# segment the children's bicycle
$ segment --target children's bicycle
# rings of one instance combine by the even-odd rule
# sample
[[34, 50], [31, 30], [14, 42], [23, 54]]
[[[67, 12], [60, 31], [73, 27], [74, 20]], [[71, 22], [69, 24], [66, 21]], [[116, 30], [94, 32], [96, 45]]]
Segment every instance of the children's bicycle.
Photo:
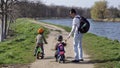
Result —
[[57, 48], [56, 57], [56, 62], [57, 60], [60, 64], [61, 62], [65, 63], [65, 52], [64, 47], [62, 43], [60, 43]]
[[64, 51], [60, 51], [62, 52], [59, 52], [58, 57], [59, 58], [57, 58], [59, 63], [63, 62], [64, 64], [65, 62], [65, 58]]
[[38, 47], [36, 55], [36, 58], [39, 59], [41, 58], [42, 60], [44, 58], [44, 54], [43, 53], [41, 47]]
[[66, 39], [64, 44], [64, 42], [60, 43], [58, 43], [55, 50], [56, 50], [55, 54], [56, 62], [63, 63], [65, 63], [65, 51], [64, 46], [66, 46]]

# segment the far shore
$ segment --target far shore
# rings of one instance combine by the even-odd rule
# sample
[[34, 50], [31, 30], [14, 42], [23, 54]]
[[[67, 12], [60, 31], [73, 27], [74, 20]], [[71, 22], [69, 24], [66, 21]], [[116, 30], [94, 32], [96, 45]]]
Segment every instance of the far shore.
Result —
[[35, 18], [33, 19], [38, 20], [49, 19], [71, 19], [68, 17], [42, 17], [40, 18]]
[[93, 19], [93, 21], [100, 22], [120, 22], [120, 18], [109, 18], [105, 19]]
[[[120, 22], [120, 18], [113, 18], [101, 19], [96, 19], [88, 18], [86, 19], [91, 19], [96, 22]], [[46, 18], [40, 17], [42, 18], [35, 18], [33, 19], [37, 20], [50, 19], [71, 19], [68, 17], [44, 17]]]

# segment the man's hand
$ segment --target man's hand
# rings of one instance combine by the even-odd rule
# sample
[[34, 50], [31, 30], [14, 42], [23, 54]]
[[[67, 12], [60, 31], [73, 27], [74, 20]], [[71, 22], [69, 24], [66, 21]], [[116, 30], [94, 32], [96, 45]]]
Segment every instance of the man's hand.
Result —
[[64, 40], [66, 41], [71, 37], [69, 36]]
[[66, 38], [69, 39], [71, 37], [69, 36]]

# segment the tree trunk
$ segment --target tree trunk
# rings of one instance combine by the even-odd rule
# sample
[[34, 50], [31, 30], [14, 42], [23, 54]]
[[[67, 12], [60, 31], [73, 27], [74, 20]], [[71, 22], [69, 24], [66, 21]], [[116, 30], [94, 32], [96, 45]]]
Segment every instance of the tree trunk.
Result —
[[4, 39], [4, 14], [2, 14], [2, 16], [1, 23], [2, 21], [1, 26], [1, 41], [5, 40]]
[[3, 40], [2, 35], [2, 21], [0, 19], [0, 42], [4, 41]]
[[2, 42], [4, 39], [4, 35], [3, 37], [4, 33], [3, 35], [4, 31], [4, 9], [3, 2], [5, 1], [1, 0], [1, 17], [2, 15], [1, 20], [1, 37], [0, 41]]
[[9, 33], [10, 23], [12, 23], [13, 22], [11, 16], [10, 18], [10, 22], [8, 22], [7, 29], [6, 35], [10, 34]]
[[4, 25], [5, 23], [4, 28], [4, 38], [5, 40], [7, 36], [6, 32], [7, 34], [7, 14], [5, 14], [5, 18], [4, 21], [5, 19]]

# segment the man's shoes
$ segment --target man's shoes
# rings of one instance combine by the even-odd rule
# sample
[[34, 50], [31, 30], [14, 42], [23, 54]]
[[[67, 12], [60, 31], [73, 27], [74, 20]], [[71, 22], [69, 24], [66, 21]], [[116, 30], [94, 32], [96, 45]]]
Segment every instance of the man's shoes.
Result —
[[77, 63], [81, 61], [85, 61], [82, 59], [78, 59], [80, 60], [72, 60], [73, 63]]
[[85, 61], [83, 59], [79, 59], [79, 61]]
[[79, 60], [72, 60], [73, 63], [79, 63]]

